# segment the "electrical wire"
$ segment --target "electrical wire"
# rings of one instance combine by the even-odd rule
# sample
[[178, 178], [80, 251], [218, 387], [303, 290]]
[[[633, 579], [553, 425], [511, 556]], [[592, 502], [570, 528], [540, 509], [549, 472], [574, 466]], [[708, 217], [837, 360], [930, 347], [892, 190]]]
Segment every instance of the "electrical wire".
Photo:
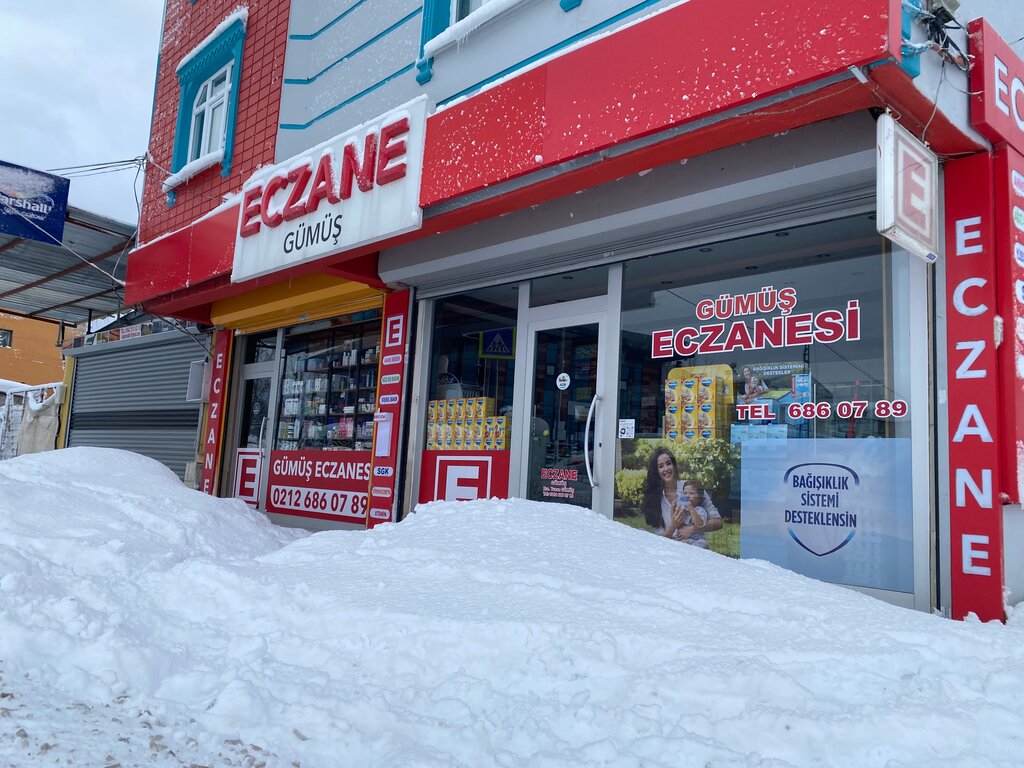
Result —
[[9, 215], [17, 215], [59, 246], [63, 248], [87, 265], [98, 271], [113, 281], [116, 285], [125, 286], [125, 282], [117, 278], [112, 274], [104, 270], [96, 264], [82, 256], [19, 211], [5, 204], [0, 204], [3, 208], [3, 212]]

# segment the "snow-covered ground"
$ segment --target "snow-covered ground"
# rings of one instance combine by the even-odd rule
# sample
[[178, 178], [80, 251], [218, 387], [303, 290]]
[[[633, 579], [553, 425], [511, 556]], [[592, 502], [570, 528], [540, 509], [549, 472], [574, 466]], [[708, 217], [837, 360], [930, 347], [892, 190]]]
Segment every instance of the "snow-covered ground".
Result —
[[1024, 627], [953, 622], [897, 608], [754, 561], [738, 562], [626, 527], [572, 507], [513, 501], [429, 505], [406, 521], [367, 532], [298, 533], [274, 527], [242, 505], [189, 491], [165, 468], [133, 454], [95, 449], [73, 449], [0, 462], [0, 766], [257, 766], [441, 768], [495, 766], [666, 766], [1019, 766], [1024, 758]]

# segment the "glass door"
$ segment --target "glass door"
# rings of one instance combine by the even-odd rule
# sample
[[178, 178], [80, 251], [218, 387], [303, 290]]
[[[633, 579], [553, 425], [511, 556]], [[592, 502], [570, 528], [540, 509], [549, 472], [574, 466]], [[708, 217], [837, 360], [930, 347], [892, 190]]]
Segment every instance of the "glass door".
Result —
[[536, 330], [533, 337], [532, 413], [527, 434], [527, 498], [539, 501], [553, 501], [592, 508], [600, 473], [595, 475], [596, 450], [598, 443], [595, 420], [599, 409], [598, 378], [599, 322]]
[[271, 443], [276, 427], [276, 417], [274, 405], [277, 401], [280, 376], [278, 332], [274, 331], [240, 340], [244, 350], [235, 415], [235, 431], [231, 494], [255, 508], [266, 510], [266, 493]]

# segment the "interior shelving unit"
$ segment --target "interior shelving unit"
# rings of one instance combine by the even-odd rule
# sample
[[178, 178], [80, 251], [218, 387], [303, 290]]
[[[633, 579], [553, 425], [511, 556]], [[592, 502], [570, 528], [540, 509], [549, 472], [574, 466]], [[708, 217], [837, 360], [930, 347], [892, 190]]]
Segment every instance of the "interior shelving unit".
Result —
[[368, 450], [372, 442], [380, 348], [380, 320], [374, 319], [301, 336], [285, 341], [284, 371], [275, 445], [278, 450]]

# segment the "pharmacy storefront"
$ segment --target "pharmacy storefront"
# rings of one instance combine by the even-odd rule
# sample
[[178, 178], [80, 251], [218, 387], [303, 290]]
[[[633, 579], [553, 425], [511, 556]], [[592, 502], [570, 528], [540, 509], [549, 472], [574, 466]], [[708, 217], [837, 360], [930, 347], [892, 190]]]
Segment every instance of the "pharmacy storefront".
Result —
[[[425, 124], [425, 99], [419, 98], [285, 162], [258, 171], [243, 185], [233, 252], [231, 280], [246, 287], [210, 305], [211, 321], [222, 329], [215, 342], [210, 410], [204, 449], [204, 490], [219, 487], [270, 515], [275, 522], [312, 528], [361, 527], [394, 520], [400, 431], [411, 297], [408, 290], [388, 290], [377, 275], [375, 253], [351, 259], [326, 270], [310, 270], [306, 265], [390, 236], [416, 230], [422, 218], [418, 202]], [[262, 287], [258, 279], [289, 277]]]
[[[929, 265], [879, 235], [875, 203], [874, 124], [865, 116], [795, 131], [803, 136], [767, 139], [611, 184], [459, 233], [414, 262], [400, 249], [381, 255], [382, 278], [420, 283], [407, 502], [511, 495], [584, 506], [630, 526], [734, 557], [765, 559], [811, 577], [856, 587], [901, 605], [931, 607], [931, 489]], [[521, 279], [500, 276], [501, 233], [516, 232]], [[774, 175], [770, 145], [801, 159], [795, 168]], [[733, 178], [749, 195], [727, 199], [713, 179]], [[827, 132], [841, 131], [847, 154], [829, 157]]]

